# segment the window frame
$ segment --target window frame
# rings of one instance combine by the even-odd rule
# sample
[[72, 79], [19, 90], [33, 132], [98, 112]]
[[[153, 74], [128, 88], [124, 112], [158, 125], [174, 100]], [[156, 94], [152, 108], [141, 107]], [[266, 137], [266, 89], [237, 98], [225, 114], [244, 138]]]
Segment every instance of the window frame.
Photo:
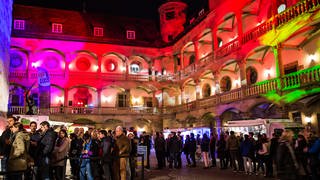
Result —
[[62, 33], [63, 31], [63, 25], [60, 23], [52, 23], [52, 33]]
[[134, 30], [127, 30], [126, 33], [126, 38], [128, 39], [135, 40], [136, 39], [135, 32]]
[[14, 25], [13, 23], [14, 29], [15, 30], [25, 30], [25, 20], [19, 19], [14, 19]]
[[96, 37], [103, 37], [104, 35], [104, 28], [102, 27], [94, 27], [93, 30], [93, 35]]

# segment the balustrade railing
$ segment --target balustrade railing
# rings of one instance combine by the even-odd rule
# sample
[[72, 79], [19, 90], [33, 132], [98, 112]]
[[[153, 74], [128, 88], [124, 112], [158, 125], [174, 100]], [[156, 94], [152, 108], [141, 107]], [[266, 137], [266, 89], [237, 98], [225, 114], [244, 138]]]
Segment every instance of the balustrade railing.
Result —
[[[52, 114], [141, 114], [157, 114], [161, 113], [168, 114], [176, 112], [190, 111], [192, 110], [213, 107], [221, 103], [227, 103], [237, 101], [247, 97], [258, 96], [269, 92], [278, 90], [283, 91], [289, 90], [295, 88], [299, 88], [303, 86], [315, 84], [319, 85], [320, 79], [320, 64], [311, 68], [303, 70], [290, 74], [286, 75], [283, 77], [259, 82], [255, 84], [247, 86], [242, 87], [228, 92], [220, 93], [216, 94], [216, 95], [190, 102], [180, 105], [169, 107], [165, 107], [160, 111], [155, 107], [122, 107], [124, 108], [116, 107], [61, 107], [59, 106], [55, 107], [51, 107], [49, 113]], [[26, 112], [25, 107], [15, 106], [10, 106], [8, 112], [16, 114], [25, 114]], [[278, 82], [280, 81], [282, 89], [278, 89]]]
[[[279, 14], [278, 14], [266, 21], [257, 26], [249, 31], [244, 33], [241, 38], [237, 38], [223, 45], [219, 48], [215, 50], [214, 57], [210, 54], [203, 58], [201, 59], [208, 59], [210, 60], [205, 62], [210, 62], [211, 59], [218, 59], [227, 55], [237, 50], [241, 45], [246, 43], [257, 38], [266, 33], [274, 28], [276, 28], [305, 13], [307, 13], [316, 8], [319, 4], [319, 0], [304, 0], [306, 1], [301, 1], [299, 2], [295, 5], [290, 7], [283, 12]], [[196, 70], [200, 69], [204, 66], [203, 65], [202, 61], [199, 61], [196, 65]], [[193, 71], [190, 71], [191, 67], [187, 66], [184, 70], [184, 74], [186, 74]], [[180, 76], [181, 79], [183, 79], [187, 77], [187, 76], [183, 75], [185, 76]]]

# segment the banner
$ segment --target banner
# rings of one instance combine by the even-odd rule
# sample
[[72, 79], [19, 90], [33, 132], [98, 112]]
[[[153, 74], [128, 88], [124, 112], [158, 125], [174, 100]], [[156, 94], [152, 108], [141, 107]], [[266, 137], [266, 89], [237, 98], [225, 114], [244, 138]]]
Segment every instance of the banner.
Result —
[[50, 89], [50, 79], [48, 71], [46, 69], [39, 67], [37, 68], [38, 72], [38, 78], [39, 96], [39, 106], [41, 113], [46, 113], [48, 110], [49, 112], [51, 98]]

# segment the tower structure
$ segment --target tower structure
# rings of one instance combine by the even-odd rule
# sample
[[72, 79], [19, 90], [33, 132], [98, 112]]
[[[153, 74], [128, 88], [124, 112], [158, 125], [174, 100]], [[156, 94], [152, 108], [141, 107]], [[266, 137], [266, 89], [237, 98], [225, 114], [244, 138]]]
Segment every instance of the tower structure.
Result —
[[159, 7], [160, 20], [160, 24], [161, 34], [163, 41], [168, 42], [172, 41], [178, 34], [184, 31], [184, 25], [186, 21], [186, 11], [187, 6], [184, 2], [177, 0], [168, 0], [168, 1]]

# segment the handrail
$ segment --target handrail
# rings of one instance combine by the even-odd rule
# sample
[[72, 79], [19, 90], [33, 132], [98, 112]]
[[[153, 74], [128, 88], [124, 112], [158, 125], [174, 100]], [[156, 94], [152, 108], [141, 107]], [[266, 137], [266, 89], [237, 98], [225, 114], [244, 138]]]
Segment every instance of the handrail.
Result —
[[[246, 98], [263, 94], [274, 91], [285, 91], [309, 85], [315, 84], [319, 84], [320, 80], [320, 64], [311, 68], [305, 69], [294, 73], [288, 74], [280, 78], [276, 78], [268, 80], [258, 82], [254, 84], [241, 87], [227, 92], [219, 93], [209, 97], [190, 102], [180, 105], [165, 107], [163, 109], [159, 109], [156, 107], [76, 107], [78, 106], [71, 107], [67, 107], [55, 106], [51, 107], [49, 113], [52, 114], [143, 114], [148, 114], [152, 115], [161, 113], [166, 114], [177, 112], [190, 111], [196, 109], [211, 107], [215, 106], [221, 103], [227, 103], [237, 101]], [[10, 113], [19, 114], [24, 114], [26, 111], [25, 107], [16, 106], [12, 106], [8, 108]], [[278, 84], [279, 79], [281, 83], [281, 89], [279, 89]], [[41, 113], [41, 109], [38, 111]]]

